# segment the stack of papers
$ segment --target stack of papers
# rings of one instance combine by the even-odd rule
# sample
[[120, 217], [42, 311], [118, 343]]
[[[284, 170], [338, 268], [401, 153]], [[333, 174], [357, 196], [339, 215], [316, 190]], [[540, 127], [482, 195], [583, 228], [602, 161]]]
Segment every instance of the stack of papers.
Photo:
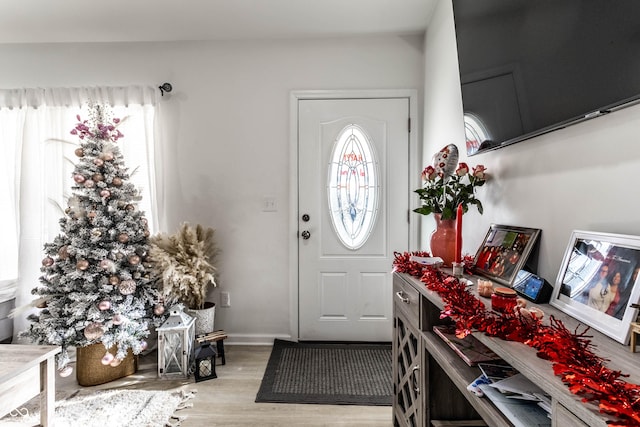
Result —
[[509, 365], [505, 364], [493, 364], [481, 363], [478, 365], [484, 375], [493, 383], [510, 377], [517, 374], [519, 372]]
[[509, 398], [518, 399], [538, 401], [539, 400], [535, 395], [543, 395], [544, 391], [539, 387], [521, 374], [517, 374], [490, 384], [490, 386], [498, 390]]
[[490, 399], [495, 406], [512, 422], [515, 427], [529, 427], [533, 426], [542, 427], [551, 426], [551, 398], [537, 385], [508, 365], [478, 364], [483, 373], [482, 377], [477, 379], [468, 388], [479, 396], [483, 395]]
[[551, 419], [548, 412], [546, 411], [534, 401], [523, 399], [512, 398], [502, 393], [490, 384], [478, 386], [483, 392], [493, 403], [510, 421], [516, 427], [544, 427], [551, 426]]

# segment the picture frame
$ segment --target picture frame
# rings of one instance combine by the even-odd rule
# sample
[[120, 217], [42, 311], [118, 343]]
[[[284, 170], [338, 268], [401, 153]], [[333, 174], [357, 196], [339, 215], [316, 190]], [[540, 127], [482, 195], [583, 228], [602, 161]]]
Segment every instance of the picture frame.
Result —
[[511, 287], [518, 273], [527, 263], [537, 247], [538, 239], [541, 232], [539, 229], [496, 224], [491, 224], [474, 258], [474, 272], [498, 283]]
[[640, 271], [640, 237], [627, 235], [573, 230], [555, 284], [550, 300], [550, 304], [583, 323], [590, 326], [622, 344], [628, 344], [630, 336], [630, 324], [636, 320], [639, 310], [631, 305], [638, 302], [640, 295], [639, 275]]

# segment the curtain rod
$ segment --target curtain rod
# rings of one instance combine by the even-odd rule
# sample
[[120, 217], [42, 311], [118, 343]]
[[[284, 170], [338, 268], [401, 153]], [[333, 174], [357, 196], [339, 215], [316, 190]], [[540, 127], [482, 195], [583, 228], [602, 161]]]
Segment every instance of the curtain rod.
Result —
[[164, 83], [157, 88], [159, 88], [161, 92], [161, 96], [165, 96], [164, 95], [165, 92], [170, 93], [172, 90], [172, 86], [170, 83], [166, 82]]

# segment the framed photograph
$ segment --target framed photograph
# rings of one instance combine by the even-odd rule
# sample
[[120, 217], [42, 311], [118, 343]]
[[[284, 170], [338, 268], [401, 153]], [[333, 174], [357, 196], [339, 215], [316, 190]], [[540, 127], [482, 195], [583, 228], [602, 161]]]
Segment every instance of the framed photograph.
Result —
[[512, 286], [516, 276], [526, 263], [537, 242], [540, 230], [531, 228], [492, 224], [476, 254], [474, 261], [475, 272], [503, 285]]
[[550, 304], [585, 324], [598, 330], [620, 343], [627, 344], [630, 336], [630, 323], [636, 320], [639, 311], [630, 305], [638, 302], [640, 295], [640, 285], [638, 285], [638, 274], [640, 270], [640, 237], [625, 235], [579, 231], [573, 231], [559, 271], [551, 298]]

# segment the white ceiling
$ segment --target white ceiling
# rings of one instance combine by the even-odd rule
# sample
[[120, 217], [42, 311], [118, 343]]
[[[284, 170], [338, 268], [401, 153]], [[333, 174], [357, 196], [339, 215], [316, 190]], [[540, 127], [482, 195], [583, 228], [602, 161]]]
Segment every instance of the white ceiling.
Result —
[[380, 34], [416, 34], [424, 31], [436, 0], [102, 0], [2, 0], [0, 4], [0, 43], [95, 42], [222, 40], [346, 36]]

